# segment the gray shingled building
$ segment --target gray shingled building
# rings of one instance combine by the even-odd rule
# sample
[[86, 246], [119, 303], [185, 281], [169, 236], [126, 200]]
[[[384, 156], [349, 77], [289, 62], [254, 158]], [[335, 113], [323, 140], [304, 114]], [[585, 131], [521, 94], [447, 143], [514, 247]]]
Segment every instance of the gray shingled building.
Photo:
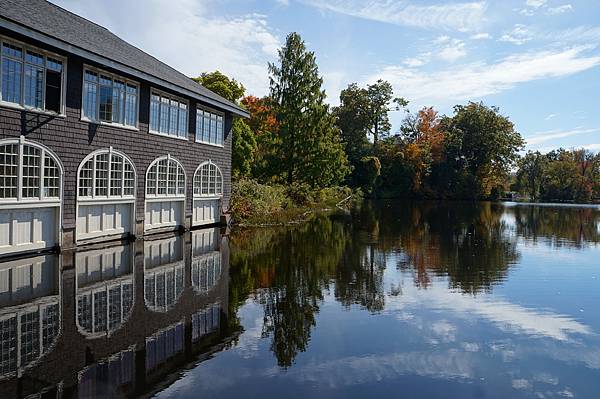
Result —
[[181, 73], [119, 38], [106, 29], [44, 0], [0, 0], [0, 256], [61, 246], [67, 248], [82, 243], [219, 223], [228, 207], [231, 185], [231, 126], [234, 117], [248, 117], [246, 111], [203, 87]]

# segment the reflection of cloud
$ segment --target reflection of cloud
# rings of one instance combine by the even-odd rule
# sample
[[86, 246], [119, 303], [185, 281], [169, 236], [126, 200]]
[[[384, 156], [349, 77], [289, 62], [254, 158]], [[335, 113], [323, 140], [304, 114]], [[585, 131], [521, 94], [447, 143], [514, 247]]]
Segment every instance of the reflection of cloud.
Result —
[[411, 286], [406, 287], [403, 296], [396, 298], [390, 297], [386, 307], [388, 312], [393, 311], [404, 310], [405, 304], [417, 304], [437, 309], [459, 313], [468, 317], [477, 316], [493, 323], [502, 330], [565, 341], [573, 334], [591, 334], [591, 329], [587, 326], [566, 315], [557, 314], [550, 311], [543, 311], [528, 308], [488, 296], [473, 297], [448, 290], [446, 286], [435, 282], [427, 291], [421, 291]]
[[317, 364], [309, 364], [305, 366], [297, 366], [286, 372], [290, 377], [303, 383], [319, 383], [330, 387], [358, 385], [370, 382], [395, 379], [399, 376], [408, 374], [446, 379], [459, 378], [473, 378], [472, 365], [473, 361], [469, 354], [453, 350], [443, 352], [415, 352], [397, 353], [382, 355], [372, 355], [361, 357], [347, 357]]

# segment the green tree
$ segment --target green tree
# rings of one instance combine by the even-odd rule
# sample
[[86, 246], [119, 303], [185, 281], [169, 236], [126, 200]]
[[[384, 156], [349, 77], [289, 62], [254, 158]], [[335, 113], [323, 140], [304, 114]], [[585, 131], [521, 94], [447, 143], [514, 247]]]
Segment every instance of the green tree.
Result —
[[[250, 174], [257, 145], [254, 135], [246, 121], [240, 118], [234, 118], [232, 125], [232, 173], [234, 177], [247, 176]], [[194, 80], [201, 84], [206, 88], [234, 103], [238, 104], [244, 95], [245, 89], [243, 85], [234, 79], [230, 78], [218, 71], [207, 73], [203, 73]]]
[[270, 96], [277, 121], [280, 144], [281, 164], [281, 172], [290, 186], [293, 182], [307, 183], [314, 187], [322, 187], [340, 183], [349, 171], [347, 159], [341, 143], [339, 130], [335, 125], [335, 119], [325, 101], [326, 96], [322, 86], [323, 81], [319, 74], [314, 53], [307, 50], [303, 41], [296, 32], [287, 36], [285, 46], [279, 50], [279, 65], [269, 64], [270, 80]]
[[517, 183], [521, 191], [529, 195], [532, 201], [537, 201], [540, 197], [541, 192], [544, 186], [548, 163], [548, 158], [538, 151], [535, 152], [529, 151], [525, 156], [520, 159], [518, 163], [519, 167], [517, 174]]
[[465, 180], [470, 181], [479, 196], [489, 195], [492, 189], [504, 183], [510, 170], [519, 157], [518, 152], [522, 149], [524, 142], [521, 136], [515, 129], [513, 124], [507, 117], [500, 114], [499, 108], [486, 106], [482, 103], [471, 103], [464, 105], [458, 105], [454, 107], [455, 115], [451, 118], [443, 118], [442, 123], [445, 127], [446, 147], [448, 152], [446, 156], [455, 167], [461, 168], [468, 173]]

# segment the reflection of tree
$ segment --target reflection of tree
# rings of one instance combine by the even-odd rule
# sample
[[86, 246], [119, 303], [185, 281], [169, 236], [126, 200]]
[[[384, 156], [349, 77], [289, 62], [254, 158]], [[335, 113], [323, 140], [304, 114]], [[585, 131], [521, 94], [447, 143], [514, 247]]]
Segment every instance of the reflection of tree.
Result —
[[566, 207], [556, 206], [552, 207], [536, 206], [516, 206], [507, 209], [507, 213], [514, 215], [516, 231], [518, 235], [535, 242], [540, 238], [545, 239], [550, 245], [560, 247], [564, 246], [580, 248], [592, 243], [600, 243], [600, 213], [596, 208], [586, 207]]
[[487, 203], [421, 202], [416, 204], [406, 203], [397, 203], [392, 207], [378, 205], [377, 209], [385, 208], [386, 214], [380, 216], [380, 244], [384, 252], [401, 249], [400, 268], [414, 272], [414, 284], [425, 289], [431, 283], [432, 275], [445, 275], [449, 277], [451, 287], [471, 293], [490, 289], [494, 283], [504, 280], [509, 266], [519, 260], [515, 241], [507, 232], [508, 226], [502, 221], [503, 207]]
[[[298, 352], [304, 351], [310, 339], [310, 332], [315, 323], [315, 315], [323, 298], [322, 291], [326, 288], [340, 261], [347, 241], [349, 237], [343, 224], [334, 222], [329, 216], [317, 216], [313, 222], [291, 228], [277, 229], [277, 234], [269, 237], [257, 235], [242, 238], [232, 237], [232, 248], [239, 251], [232, 259], [232, 273], [231, 286], [241, 300], [240, 290], [251, 296], [251, 290], [257, 290], [257, 296], [264, 309], [265, 314], [264, 319], [263, 336], [272, 336], [271, 348], [281, 367], [291, 367]], [[246, 256], [239, 255], [249, 248], [256, 248], [261, 245], [264, 251], [246, 251]], [[235, 283], [244, 284], [250, 281], [250, 285], [240, 289]], [[269, 242], [258, 245], [255, 241], [262, 238]]]

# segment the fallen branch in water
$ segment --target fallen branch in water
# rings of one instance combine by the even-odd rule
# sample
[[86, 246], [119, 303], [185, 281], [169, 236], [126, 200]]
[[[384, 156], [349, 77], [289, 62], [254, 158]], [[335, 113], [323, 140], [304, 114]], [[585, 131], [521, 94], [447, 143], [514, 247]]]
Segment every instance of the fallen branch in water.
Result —
[[336, 207], [341, 208], [341, 206], [340, 205], [346, 202], [351, 198], [354, 196], [352, 194], [350, 195], [336, 204]]

